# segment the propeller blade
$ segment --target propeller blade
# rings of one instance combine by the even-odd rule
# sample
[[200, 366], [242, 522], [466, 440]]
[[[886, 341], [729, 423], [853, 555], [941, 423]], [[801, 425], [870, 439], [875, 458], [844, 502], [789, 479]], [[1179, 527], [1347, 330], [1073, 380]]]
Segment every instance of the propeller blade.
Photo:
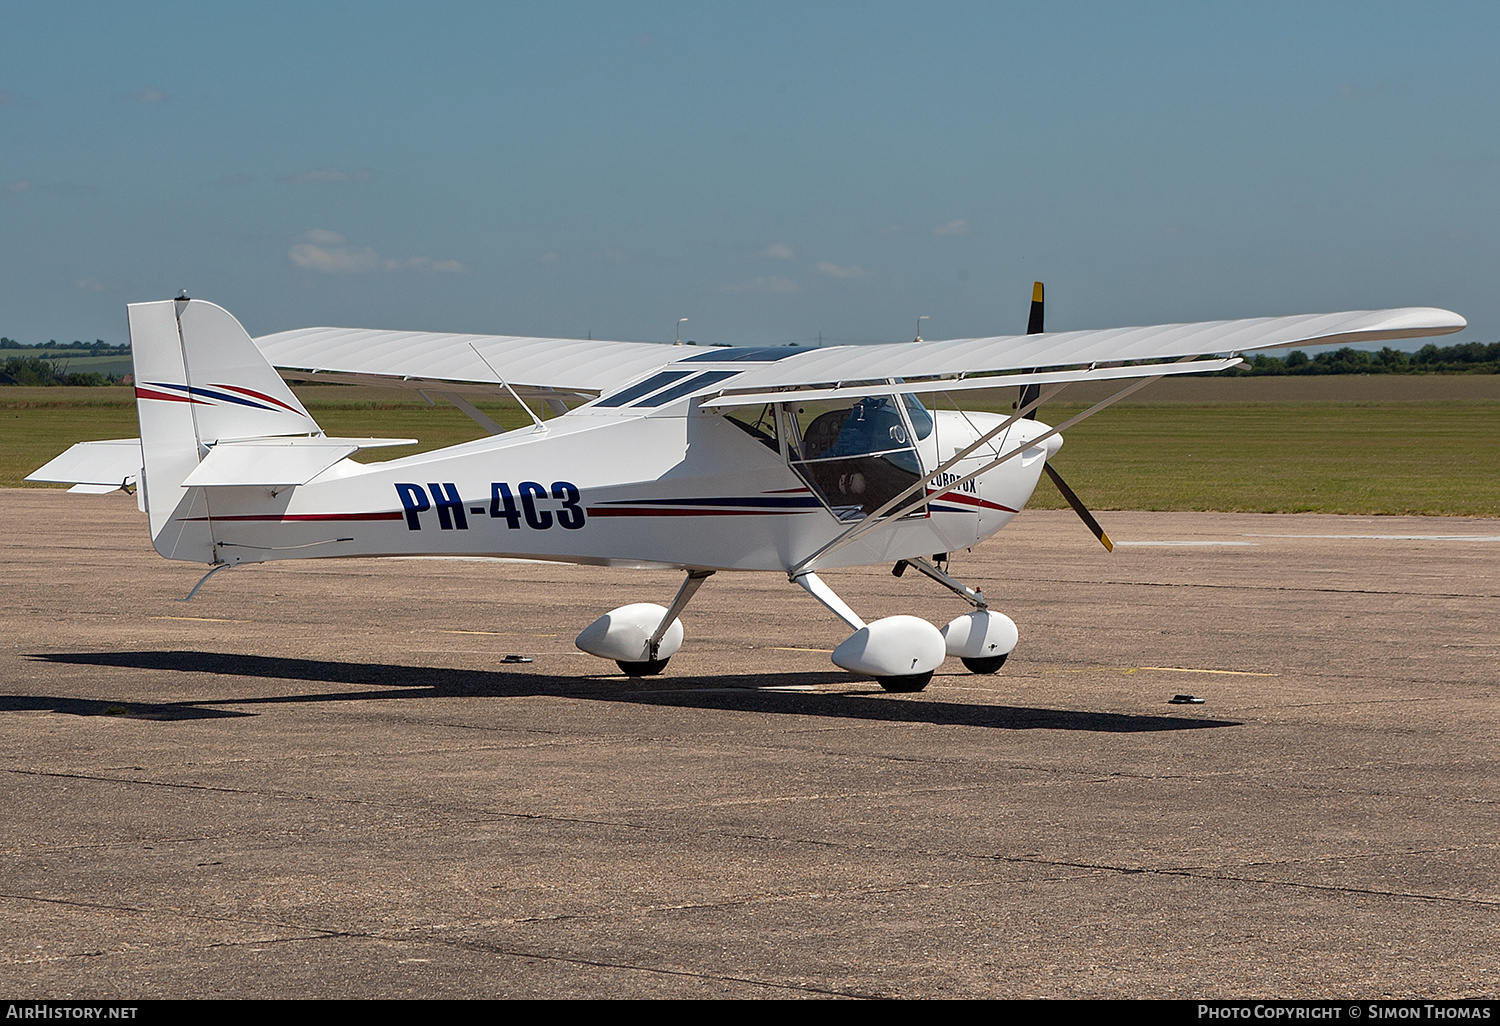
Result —
[[1050, 463], [1045, 463], [1043, 467], [1064, 498], [1108, 551], [1112, 552], [1114, 546], [1102, 527]]
[[1033, 293], [1027, 330], [1027, 334], [1044, 333], [1044, 292], [1043, 283], [1038, 281], [1034, 283]]
[[[1034, 285], [1027, 330], [1026, 334], [1035, 334], [1044, 332], [1044, 290], [1042, 282], [1035, 282]], [[1023, 407], [1037, 399], [1040, 394], [1040, 385], [1026, 385], [1021, 387], [1017, 408]], [[1037, 419], [1037, 411], [1033, 410], [1024, 416], [1033, 420]]]

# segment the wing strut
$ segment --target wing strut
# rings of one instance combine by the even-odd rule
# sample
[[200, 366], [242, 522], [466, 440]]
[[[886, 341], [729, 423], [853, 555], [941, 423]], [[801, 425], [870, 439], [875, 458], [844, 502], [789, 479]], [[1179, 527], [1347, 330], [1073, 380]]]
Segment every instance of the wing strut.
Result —
[[499, 382], [522, 407], [527, 413], [535, 424], [534, 432], [544, 433], [548, 430], [544, 423], [521, 397], [516, 392], [494, 366], [484, 356], [472, 342], [469, 346], [485, 365], [492, 371]]
[[[884, 523], [894, 522], [923, 505], [963, 485], [1016, 456], [1157, 380], [1160, 376], [1140, 379], [1106, 399], [1044, 433], [986, 463], [976, 470], [933, 491], [926, 490], [932, 478], [947, 471], [972, 452], [1006, 429], [1036, 406], [1053, 396], [1064, 386], [1060, 385], [1032, 403], [1018, 409], [1016, 413], [885, 504], [872, 515], [856, 524], [793, 566], [789, 572], [794, 578], [820, 557], [845, 546]], [[925, 493], [887, 517], [887, 512], [920, 491]]]

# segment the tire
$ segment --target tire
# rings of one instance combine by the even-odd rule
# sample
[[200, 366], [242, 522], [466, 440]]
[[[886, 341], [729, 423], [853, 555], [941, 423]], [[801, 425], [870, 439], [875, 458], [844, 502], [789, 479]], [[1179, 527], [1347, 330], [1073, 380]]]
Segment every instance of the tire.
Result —
[[670, 659], [659, 659], [636, 662], [616, 661], [621, 671], [628, 676], [637, 677], [654, 676], [660, 674]]
[[1008, 653], [999, 656], [974, 658], [961, 658], [962, 664], [972, 672], [978, 674], [993, 674], [1003, 666], [1008, 657]]
[[914, 693], [923, 691], [933, 677], [933, 670], [926, 673], [887, 677], [876, 677], [877, 681], [884, 690], [893, 693]]

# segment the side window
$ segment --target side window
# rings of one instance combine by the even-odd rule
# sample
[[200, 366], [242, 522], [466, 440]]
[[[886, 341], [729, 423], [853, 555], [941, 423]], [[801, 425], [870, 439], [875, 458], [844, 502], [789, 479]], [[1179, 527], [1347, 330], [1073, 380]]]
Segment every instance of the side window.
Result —
[[729, 408], [725, 414], [726, 419], [732, 424], [744, 431], [776, 453], [780, 454], [780, 445], [777, 430], [777, 423], [773, 406], [767, 404], [759, 407], [750, 406]]

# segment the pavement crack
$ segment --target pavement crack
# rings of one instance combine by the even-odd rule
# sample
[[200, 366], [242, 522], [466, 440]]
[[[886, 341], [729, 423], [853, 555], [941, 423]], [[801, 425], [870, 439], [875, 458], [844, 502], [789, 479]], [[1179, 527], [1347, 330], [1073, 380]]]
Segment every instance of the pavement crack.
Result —
[[1471, 898], [1406, 891], [1274, 879], [1229, 873], [1220, 873], [1184, 868], [1168, 869], [1148, 867], [1134, 867], [1061, 860], [1000, 856], [990, 856], [993, 860], [1018, 864], [1042, 865], [1083, 869], [1127, 875], [1151, 875], [1294, 888], [1326, 892], [1398, 898], [1492, 908], [1500, 907], [1500, 899]]
[[0, 899], [6, 899], [101, 911], [126, 912], [145, 915], [170, 916], [201, 921], [229, 923], [259, 926], [306, 933], [311, 937], [335, 935], [337, 931], [308, 927], [273, 921], [193, 912], [177, 908], [142, 906], [116, 903], [96, 902], [34, 895], [0, 892]]
[[[816, 986], [808, 984], [783, 983], [727, 974], [702, 972], [633, 963], [589, 959], [482, 942], [440, 938], [433, 938], [424, 942], [480, 952], [594, 968], [622, 970], [725, 983], [731, 983], [797, 993], [807, 993], [857, 999], [877, 999], [886, 996], [879, 993]], [[378, 934], [370, 934], [373, 939], [392, 940], [396, 939]]]

